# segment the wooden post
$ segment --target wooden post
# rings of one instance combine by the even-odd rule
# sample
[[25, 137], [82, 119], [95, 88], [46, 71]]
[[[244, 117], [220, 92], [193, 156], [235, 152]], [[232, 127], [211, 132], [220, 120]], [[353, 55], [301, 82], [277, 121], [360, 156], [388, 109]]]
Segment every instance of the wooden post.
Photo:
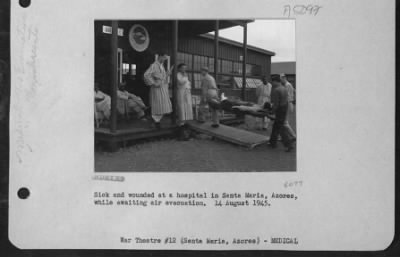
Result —
[[215, 25], [214, 50], [214, 77], [217, 84], [218, 86], [218, 80], [217, 82], [218, 74], [219, 70], [218, 69], [219, 48], [219, 20], [217, 20], [215, 21]]
[[111, 113], [110, 132], [115, 133], [117, 129], [117, 93], [119, 81], [118, 74], [118, 38], [118, 21], [112, 21], [112, 25], [111, 48], [111, 58], [110, 62], [111, 64], [110, 69], [111, 67], [110, 73], [111, 71]]
[[173, 71], [171, 75], [172, 77], [171, 81], [172, 85], [172, 96], [173, 104], [172, 102], [173, 107], [172, 118], [172, 124], [176, 125], [177, 103], [177, 88], [176, 90], [177, 84], [177, 65], [178, 41], [178, 20], [174, 20], [172, 23], [172, 52], [171, 61], [173, 66], [174, 64], [174, 68]]
[[246, 99], [246, 71], [247, 53], [247, 24], [246, 22], [243, 26], [243, 50], [242, 69], [242, 100], [245, 101]]

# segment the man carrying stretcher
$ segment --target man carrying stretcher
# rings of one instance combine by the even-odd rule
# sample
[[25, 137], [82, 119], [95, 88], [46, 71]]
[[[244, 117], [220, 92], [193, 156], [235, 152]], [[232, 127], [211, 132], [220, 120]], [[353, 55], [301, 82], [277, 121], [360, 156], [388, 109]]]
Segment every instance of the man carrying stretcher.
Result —
[[[212, 114], [212, 128], [219, 128], [220, 103], [220, 99], [218, 96], [218, 88], [214, 78], [209, 74], [208, 67], [204, 67], [200, 70], [202, 75], [201, 86], [202, 92], [200, 105], [204, 107], [205, 106], [204, 105], [208, 104]], [[205, 122], [205, 117], [204, 108], [202, 110], [199, 114], [199, 122]]]
[[[222, 109], [223, 110], [232, 112], [238, 114], [242, 114], [251, 115], [257, 117], [267, 117], [272, 120], [274, 120], [274, 124], [269, 142], [269, 147], [275, 148], [278, 140], [278, 136], [280, 136], [287, 152], [289, 152], [294, 148], [292, 143], [296, 140], [288, 131], [286, 126], [284, 126], [284, 121], [285, 123], [288, 107], [288, 91], [282, 84], [279, 77], [273, 77], [272, 82], [271, 103], [267, 102], [262, 106], [254, 103], [237, 100], [228, 99], [222, 94], [221, 98], [218, 97], [217, 90], [215, 90], [215, 94], [211, 94], [215, 97], [208, 96], [206, 99], [209, 106], [215, 112]], [[213, 127], [217, 127], [214, 122], [213, 119]], [[205, 95], [209, 91], [204, 90]]]

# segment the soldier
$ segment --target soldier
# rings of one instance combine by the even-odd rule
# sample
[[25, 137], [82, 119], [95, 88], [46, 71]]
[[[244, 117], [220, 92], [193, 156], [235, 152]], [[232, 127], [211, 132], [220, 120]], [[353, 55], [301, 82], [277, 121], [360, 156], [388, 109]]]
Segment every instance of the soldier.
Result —
[[[203, 67], [201, 70], [202, 77], [201, 84], [202, 94], [201, 101], [200, 105], [208, 104], [212, 114], [212, 127], [214, 128], [218, 128], [219, 126], [219, 110], [220, 100], [218, 96], [218, 89], [215, 80], [209, 73], [209, 71], [207, 67]], [[204, 123], [204, 113], [200, 111], [200, 117], [199, 121]]]
[[274, 76], [272, 79], [272, 84], [273, 88], [271, 93], [272, 109], [275, 114], [275, 120], [273, 126], [272, 131], [269, 142], [269, 147], [275, 148], [277, 144], [278, 136], [279, 135], [281, 136], [282, 140], [287, 152], [290, 152], [293, 148], [293, 143], [294, 139], [288, 131], [287, 127], [284, 126], [288, 110], [289, 97], [287, 87], [283, 86], [278, 76]]

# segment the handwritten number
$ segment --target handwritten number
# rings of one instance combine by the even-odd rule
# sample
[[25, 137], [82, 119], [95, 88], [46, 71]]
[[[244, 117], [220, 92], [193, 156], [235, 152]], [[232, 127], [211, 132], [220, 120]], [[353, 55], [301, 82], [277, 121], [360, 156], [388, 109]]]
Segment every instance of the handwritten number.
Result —
[[301, 5], [297, 5], [293, 7], [293, 10], [296, 15], [301, 15], [305, 14], [305, 6]]
[[316, 6], [313, 8], [314, 12], [314, 16], [316, 16], [318, 13], [320, 8], [322, 8], [322, 6]]
[[290, 17], [291, 13], [290, 14], [291, 10], [291, 6], [289, 5], [285, 5], [284, 7], [284, 11], [283, 15], [285, 16], [287, 13], [287, 17]]
[[293, 6], [288, 5], [284, 5], [283, 8], [284, 8], [283, 12], [283, 16], [290, 17], [291, 17], [292, 13], [292, 10], [294, 15], [304, 15], [309, 14], [307, 15], [312, 15], [316, 16], [321, 8], [322, 8], [322, 6], [309, 4], [310, 5], [296, 5], [292, 7]]
[[306, 11], [309, 12], [307, 13], [311, 15], [313, 13], [314, 7], [313, 5], [309, 5], [306, 7]]

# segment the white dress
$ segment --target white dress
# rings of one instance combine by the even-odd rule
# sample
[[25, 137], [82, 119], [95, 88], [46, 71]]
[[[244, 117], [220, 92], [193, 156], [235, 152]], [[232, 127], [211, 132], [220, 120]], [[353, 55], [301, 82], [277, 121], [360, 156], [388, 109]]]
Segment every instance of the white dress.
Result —
[[150, 86], [150, 99], [151, 113], [154, 115], [161, 115], [173, 112], [172, 111], [172, 106], [169, 95], [168, 88], [168, 82], [167, 84], [168, 77], [163, 65], [157, 61], [156, 61], [148, 68], [144, 75], [144, 80], [147, 85]]
[[191, 84], [188, 78], [187, 74], [183, 74], [179, 71], [177, 74], [177, 107], [179, 121], [193, 120], [193, 115], [191, 89]]

